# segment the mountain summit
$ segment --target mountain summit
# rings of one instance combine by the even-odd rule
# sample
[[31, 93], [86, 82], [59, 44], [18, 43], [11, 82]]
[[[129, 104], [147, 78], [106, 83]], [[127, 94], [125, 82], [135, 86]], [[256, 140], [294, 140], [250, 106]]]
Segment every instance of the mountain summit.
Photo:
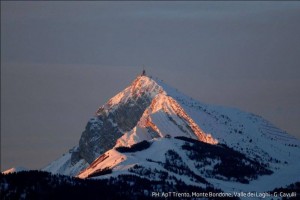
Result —
[[[78, 144], [67, 153], [46, 167], [44, 171], [83, 178], [95, 177], [102, 178], [127, 174], [139, 176], [151, 180], [165, 180], [175, 183], [182, 179], [186, 184], [208, 187], [214, 187], [223, 190], [230, 188], [253, 191], [256, 187], [263, 191], [271, 190], [276, 186], [280, 186], [299, 181], [299, 174], [296, 169], [300, 168], [298, 160], [300, 159], [299, 146], [299, 140], [289, 135], [261, 117], [235, 109], [204, 104], [190, 98], [158, 79], [154, 79], [142, 74], [135, 79], [130, 85], [111, 99], [97, 110], [95, 114], [87, 123]], [[281, 182], [276, 181], [281, 178]]]

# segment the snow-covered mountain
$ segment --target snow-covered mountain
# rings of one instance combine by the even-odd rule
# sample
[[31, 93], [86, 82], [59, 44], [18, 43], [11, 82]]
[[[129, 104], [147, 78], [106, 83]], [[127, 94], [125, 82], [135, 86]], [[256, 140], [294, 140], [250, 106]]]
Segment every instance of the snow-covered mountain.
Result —
[[104, 105], [100, 107], [92, 118], [88, 122], [77, 146], [43, 169], [52, 173], [56, 173], [84, 178], [92, 177], [99, 178], [117, 177], [119, 175], [136, 175], [151, 180], [159, 180], [163, 179], [175, 184], [179, 179], [187, 184], [205, 188], [212, 187], [227, 191], [237, 190], [244, 191], [269, 191], [277, 187], [300, 181], [299, 171], [300, 167], [300, 142], [261, 117], [235, 109], [201, 103], [185, 95], [161, 81], [141, 74], [127, 88], [112, 98]]

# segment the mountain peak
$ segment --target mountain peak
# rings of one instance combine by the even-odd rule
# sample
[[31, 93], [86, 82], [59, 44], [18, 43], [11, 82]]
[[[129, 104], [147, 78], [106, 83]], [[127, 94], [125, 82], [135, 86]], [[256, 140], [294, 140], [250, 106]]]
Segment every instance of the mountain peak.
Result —
[[[79, 142], [79, 146], [72, 154], [72, 163], [76, 163], [81, 159], [89, 163], [96, 159], [101, 154], [117, 145], [129, 146], [146, 139], [150, 139], [162, 137], [169, 135], [173, 137], [178, 136], [183, 136], [193, 138], [208, 143], [215, 144], [219, 142], [209, 134], [206, 134], [193, 120], [185, 111], [183, 107], [172, 96], [182, 96], [182, 94], [168, 86], [161, 81], [155, 80], [144, 74], [136, 77], [130, 85], [113, 97], [106, 103], [98, 109], [94, 117], [88, 122], [85, 130], [82, 134]], [[146, 119], [147, 123], [143, 124]]]
[[126, 103], [129, 101], [128, 100], [132, 99], [136, 100], [142, 96], [147, 96], [147, 97], [152, 99], [156, 94], [164, 92], [162, 87], [158, 85], [156, 81], [155, 81], [151, 78], [145, 75], [139, 75], [129, 86], [110, 99], [107, 103], [102, 106], [97, 110], [96, 115], [100, 115], [104, 110], [108, 111], [115, 110], [118, 106], [118, 104], [122, 103]]

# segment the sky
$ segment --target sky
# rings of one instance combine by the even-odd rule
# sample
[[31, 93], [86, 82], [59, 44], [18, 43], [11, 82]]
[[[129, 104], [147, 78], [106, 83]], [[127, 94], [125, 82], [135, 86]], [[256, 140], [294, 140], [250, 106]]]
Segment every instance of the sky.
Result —
[[267, 1], [261, 2], [257, 1], [251, 2], [236, 1], [232, 2], [218, 1], [214, 2], [200, 1], [182, 2], [176, 1], [156, 2], [134, 1], [115, 2], [95, 1], [89, 2], [75, 1], [71, 2], [23, 1], [1, 2], [1, 171], [17, 165], [32, 169], [41, 169], [77, 144], [87, 122], [94, 114], [97, 109], [113, 96], [129, 85], [142, 70], [144, 64], [148, 73], [163, 80], [168, 84], [201, 102], [232, 107], [259, 115], [263, 117], [295, 137], [300, 138], [300, 129], [299, 125], [300, 113], [300, 2]]

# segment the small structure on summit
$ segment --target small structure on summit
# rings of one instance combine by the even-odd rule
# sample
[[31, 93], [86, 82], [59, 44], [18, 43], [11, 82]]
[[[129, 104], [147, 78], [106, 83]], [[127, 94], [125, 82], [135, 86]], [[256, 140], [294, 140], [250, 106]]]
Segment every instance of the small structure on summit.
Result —
[[144, 68], [141, 75], [144, 76], [146, 75], [146, 72]]

